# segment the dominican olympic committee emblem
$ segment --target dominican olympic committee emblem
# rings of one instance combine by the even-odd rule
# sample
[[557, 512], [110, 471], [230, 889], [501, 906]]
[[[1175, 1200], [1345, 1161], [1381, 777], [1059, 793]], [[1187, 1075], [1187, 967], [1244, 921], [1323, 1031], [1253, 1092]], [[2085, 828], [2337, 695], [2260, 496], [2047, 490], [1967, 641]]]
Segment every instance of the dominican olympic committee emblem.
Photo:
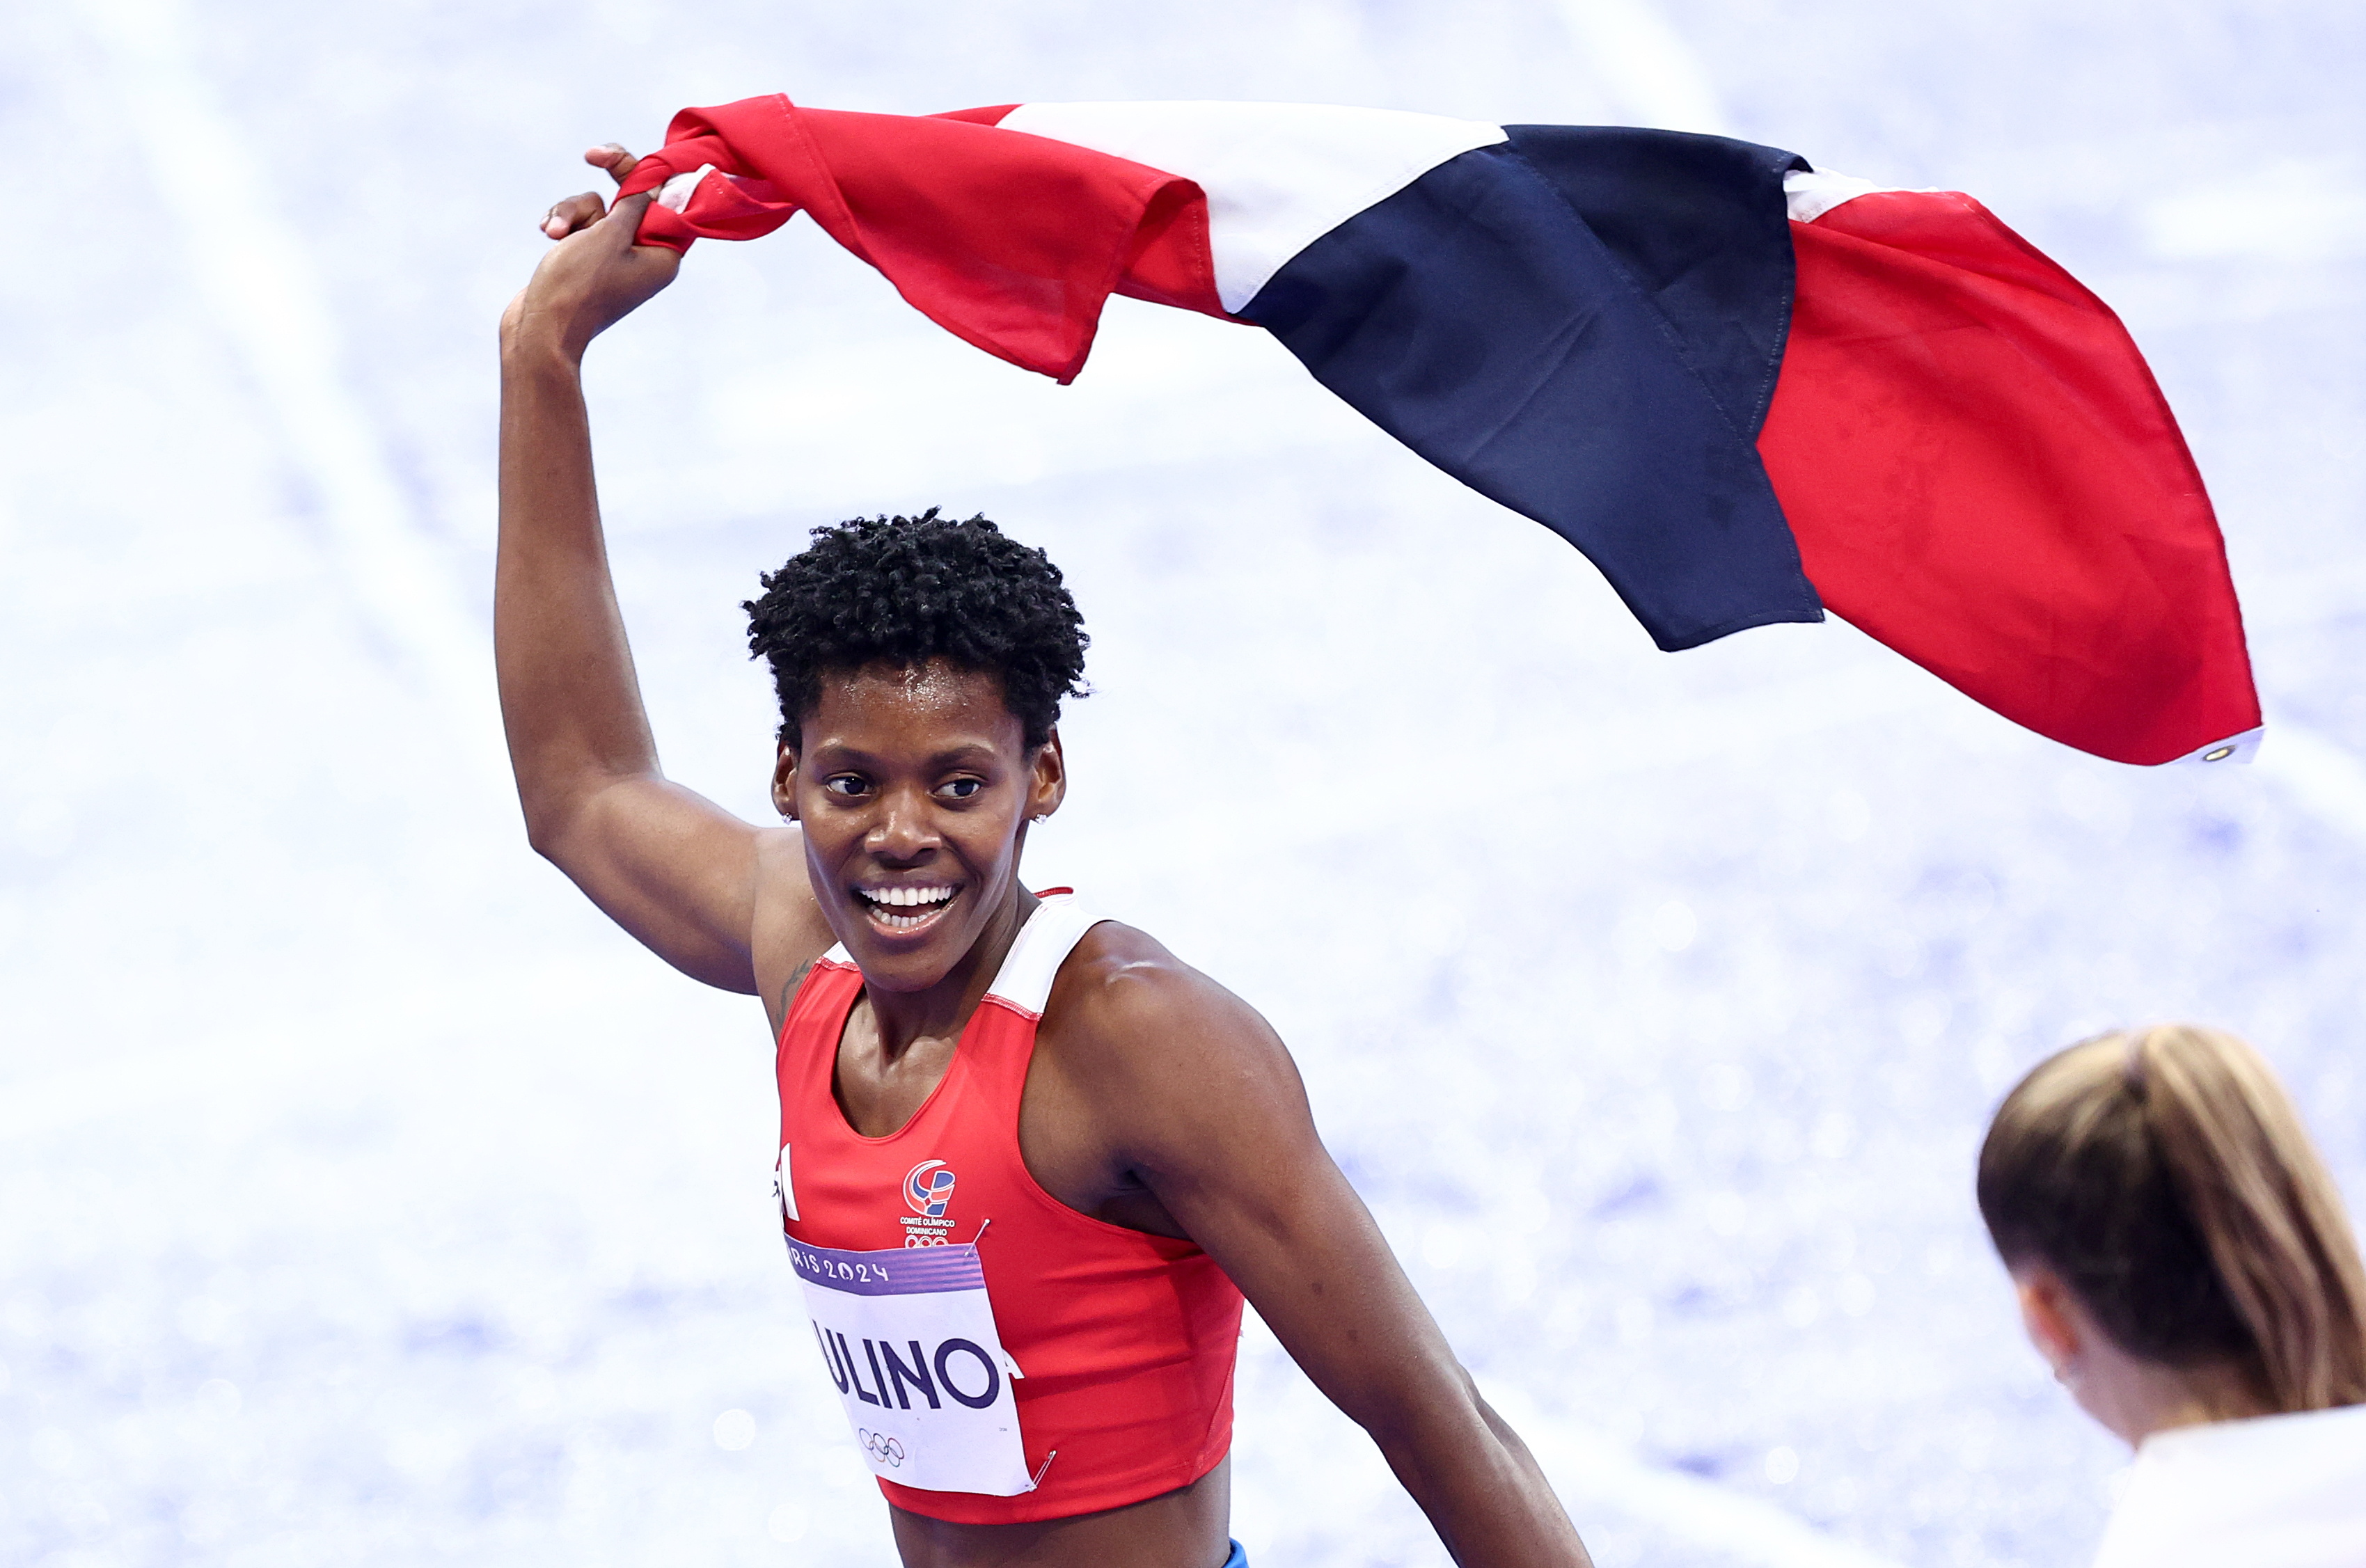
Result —
[[927, 1160], [914, 1166], [902, 1181], [905, 1203], [914, 1212], [899, 1221], [906, 1232], [905, 1244], [907, 1247], [945, 1245], [955, 1223], [946, 1215], [956, 1186], [956, 1175], [943, 1160]]

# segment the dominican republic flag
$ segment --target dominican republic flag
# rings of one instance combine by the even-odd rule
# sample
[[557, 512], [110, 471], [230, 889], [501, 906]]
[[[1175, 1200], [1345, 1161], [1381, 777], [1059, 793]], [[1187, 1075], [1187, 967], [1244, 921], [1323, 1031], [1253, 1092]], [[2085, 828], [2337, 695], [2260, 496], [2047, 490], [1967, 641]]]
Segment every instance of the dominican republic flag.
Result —
[[1583, 551], [1663, 649], [1683, 649], [1766, 623], [1820, 621], [1828, 608], [1986, 705], [2049, 738], [2126, 763], [2247, 756], [2261, 721], [2223, 543], [2198, 473], [2144, 360], [2110, 309], [1964, 194], [1891, 190], [1814, 169], [1796, 154], [1721, 138], [1645, 130], [1487, 124], [1392, 111], [1251, 103], [1035, 103], [913, 117], [806, 109], [778, 95], [682, 113], [622, 188], [657, 193], [639, 238], [666, 246], [766, 235], [802, 209], [938, 323], [987, 352], [1066, 383], [1082, 368], [1110, 292], [1264, 327], [1337, 395], [1423, 457]]

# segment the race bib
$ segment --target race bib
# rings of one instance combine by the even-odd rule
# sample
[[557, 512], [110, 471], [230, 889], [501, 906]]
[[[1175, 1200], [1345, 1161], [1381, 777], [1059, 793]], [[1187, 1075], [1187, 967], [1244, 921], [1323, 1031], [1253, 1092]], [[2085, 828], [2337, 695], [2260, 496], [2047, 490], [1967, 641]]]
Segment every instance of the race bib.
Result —
[[811, 1247], [790, 1238], [787, 1245], [832, 1382], [836, 1384], [866, 1462], [876, 1476], [918, 1489], [1008, 1496], [1031, 1490], [1010, 1381], [1020, 1371], [999, 1345], [979, 1257], [974, 1245], [851, 1251]]

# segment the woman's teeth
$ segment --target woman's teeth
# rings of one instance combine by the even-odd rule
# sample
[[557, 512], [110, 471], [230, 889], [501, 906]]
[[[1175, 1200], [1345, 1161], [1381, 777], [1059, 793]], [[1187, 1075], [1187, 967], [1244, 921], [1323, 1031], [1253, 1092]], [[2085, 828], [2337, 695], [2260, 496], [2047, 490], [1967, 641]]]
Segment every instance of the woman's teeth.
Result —
[[871, 919], [892, 930], [909, 930], [923, 924], [948, 903], [957, 891], [953, 886], [892, 886], [855, 891], [866, 903]]

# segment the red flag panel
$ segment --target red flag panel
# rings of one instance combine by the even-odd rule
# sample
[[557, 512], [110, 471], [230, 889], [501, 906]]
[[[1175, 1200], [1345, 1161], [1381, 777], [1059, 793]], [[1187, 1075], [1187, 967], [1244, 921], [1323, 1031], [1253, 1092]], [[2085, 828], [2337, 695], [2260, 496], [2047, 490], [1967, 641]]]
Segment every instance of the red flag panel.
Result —
[[685, 215], [653, 207], [641, 226], [642, 242], [684, 248], [694, 236], [753, 238], [805, 209], [839, 243], [880, 270], [915, 308], [976, 347], [1066, 383], [1085, 364], [1106, 298], [1116, 291], [1222, 315], [1207, 253], [1205, 198], [1195, 183], [1105, 153], [996, 127], [1000, 108], [921, 118], [803, 108], [779, 95], [678, 114], [664, 148], [644, 159], [623, 186], [624, 195], [648, 190], [707, 164], [750, 183], [709, 193], [710, 177]]
[[1985, 705], [2051, 739], [2125, 763], [2163, 763], [2259, 726], [2259, 711], [2224, 546], [2199, 474], [2150, 372], [2119, 320], [2102, 302], [1966, 196], [1891, 192], [1862, 196], [1793, 229], [1797, 270], [1794, 312], [1779, 383], [1758, 445], [1813, 583], [1831, 610]]

